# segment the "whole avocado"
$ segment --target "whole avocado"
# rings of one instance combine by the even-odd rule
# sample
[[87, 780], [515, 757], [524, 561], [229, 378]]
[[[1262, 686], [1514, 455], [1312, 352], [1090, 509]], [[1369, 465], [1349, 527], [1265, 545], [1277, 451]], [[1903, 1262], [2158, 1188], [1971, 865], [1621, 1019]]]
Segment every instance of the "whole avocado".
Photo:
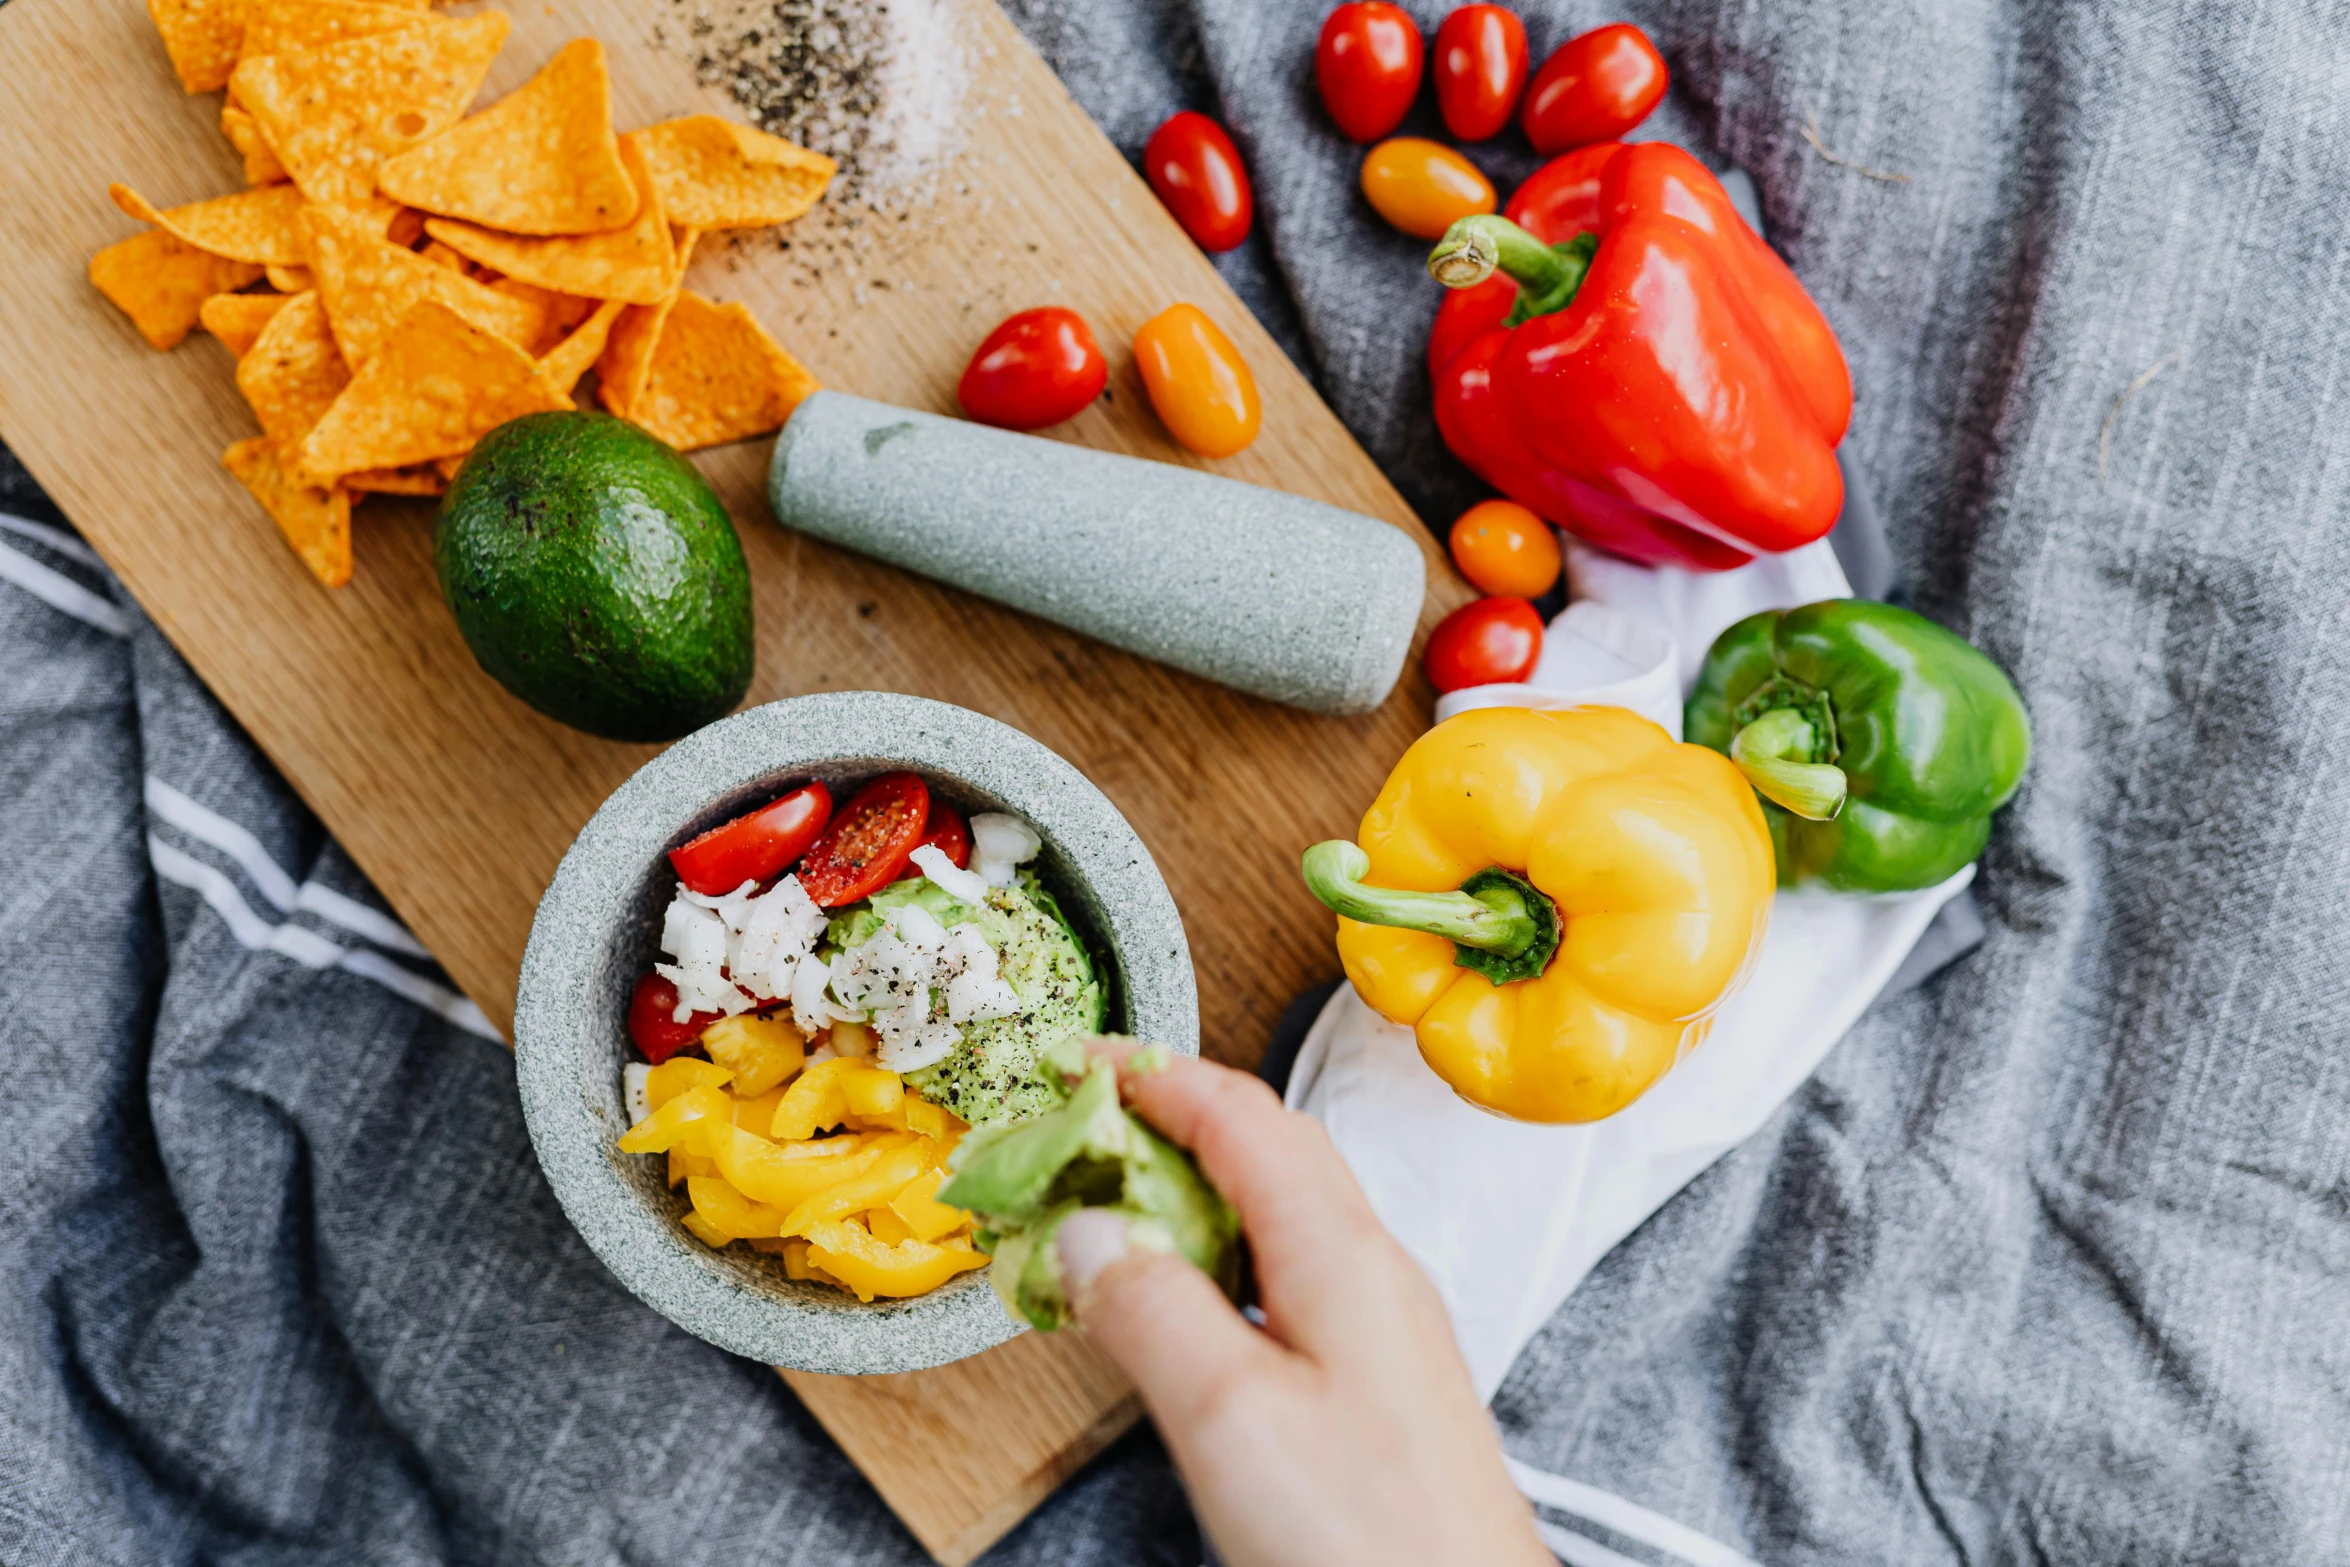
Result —
[[585, 410], [529, 414], [495, 429], [478, 444], [438, 507], [434, 546], [437, 579], [462, 634], [483, 669], [532, 708], [588, 733], [617, 741], [648, 742], [676, 739], [730, 712], [747, 690], [754, 667], [753, 619], [747, 568], [731, 519], [701, 474], [670, 447], [627, 421]]

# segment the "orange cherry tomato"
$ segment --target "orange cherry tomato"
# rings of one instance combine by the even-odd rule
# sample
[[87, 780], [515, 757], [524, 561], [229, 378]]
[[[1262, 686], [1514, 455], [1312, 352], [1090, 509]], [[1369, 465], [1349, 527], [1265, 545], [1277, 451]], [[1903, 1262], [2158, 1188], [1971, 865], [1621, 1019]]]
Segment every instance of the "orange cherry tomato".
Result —
[[1145, 323], [1135, 334], [1135, 358], [1154, 409], [1174, 440], [1192, 452], [1219, 459], [1241, 451], [1255, 439], [1261, 425], [1261, 405], [1254, 377], [1235, 346], [1206, 314], [1189, 303], [1177, 303]]
[[1421, 239], [1438, 240], [1459, 217], [1495, 211], [1497, 196], [1493, 185], [1465, 157], [1437, 142], [1403, 136], [1384, 141], [1367, 153], [1360, 174], [1361, 188], [1376, 211], [1398, 230]]
[[1484, 594], [1533, 599], [1543, 596], [1556, 584], [1562, 567], [1562, 550], [1551, 526], [1531, 510], [1511, 500], [1491, 499], [1471, 507], [1456, 520], [1449, 534], [1450, 554], [1464, 577]]
[[1246, 240], [1253, 218], [1253, 194], [1248, 175], [1235, 145], [1221, 126], [1206, 116], [1187, 109], [1172, 116], [1150, 137], [1143, 152], [1144, 173], [1153, 190], [1199, 247], [1212, 253], [1233, 249]]
[[1424, 40], [1410, 16], [1398, 7], [1380, 0], [1356, 0], [1333, 9], [1320, 30], [1315, 57], [1316, 78], [1323, 104], [1344, 135], [1358, 143], [1371, 142], [1389, 133], [1403, 120], [1419, 90], [1424, 66]]
[[1549, 156], [1580, 145], [1619, 139], [1652, 113], [1666, 91], [1668, 74], [1665, 62], [1645, 33], [1629, 23], [1611, 23], [1572, 38], [1551, 54], [1536, 75], [1524, 101], [1523, 130], [1537, 152]]
[[1471, 4], [1452, 11], [1441, 24], [1434, 45], [1434, 76], [1439, 108], [1448, 132], [1462, 141], [1481, 141], [1497, 135], [1508, 123], [1526, 79], [1529, 56], [1527, 36], [1522, 21], [1500, 4]]
[[1464, 606], [1442, 620], [1427, 643], [1424, 664], [1432, 685], [1440, 694], [1477, 685], [1522, 682], [1530, 676], [1539, 662], [1544, 629], [1539, 615], [1524, 598], [1488, 597]]

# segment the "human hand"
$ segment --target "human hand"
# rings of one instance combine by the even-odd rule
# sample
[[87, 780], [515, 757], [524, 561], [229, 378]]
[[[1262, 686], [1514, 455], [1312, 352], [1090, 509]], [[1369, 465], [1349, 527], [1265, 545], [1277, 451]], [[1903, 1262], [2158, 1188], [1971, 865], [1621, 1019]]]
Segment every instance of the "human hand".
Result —
[[1124, 1222], [1105, 1210], [1078, 1210], [1061, 1225], [1055, 1242], [1068, 1297], [1085, 1332], [1133, 1381], [1172, 1454], [1204, 1529], [1229, 1567], [1328, 1563], [1556, 1567], [1534, 1532], [1529, 1508], [1506, 1476], [1496, 1435], [1474, 1392], [1439, 1297], [1417, 1266], [1383, 1228], [1318, 1122], [1287, 1111], [1259, 1079], [1202, 1061], [1181, 1058], [1140, 1074], [1124, 1068], [1133, 1047], [1103, 1046], [1121, 1062], [1121, 1091], [1141, 1117], [1192, 1154], [1238, 1212], [1252, 1251], [1264, 1329], [1252, 1328], [1206, 1276], [1174, 1254], [1130, 1245]]

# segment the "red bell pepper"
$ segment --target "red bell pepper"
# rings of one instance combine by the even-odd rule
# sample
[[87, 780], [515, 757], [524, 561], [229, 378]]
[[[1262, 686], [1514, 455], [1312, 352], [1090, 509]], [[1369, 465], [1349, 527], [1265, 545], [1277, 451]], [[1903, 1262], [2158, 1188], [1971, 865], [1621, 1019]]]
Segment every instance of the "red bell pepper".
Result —
[[1451, 289], [1428, 343], [1437, 422], [1448, 446], [1489, 484], [1592, 544], [1639, 562], [1721, 570], [1816, 540], [1834, 525], [1844, 497], [1834, 450], [1849, 424], [1852, 383], [1835, 335], [1790, 270], [1740, 218], [1717, 180], [1691, 156], [1665, 143], [1583, 147], [1552, 162], [1521, 186], [1501, 215], [1473, 215], [1454, 225], [1430, 256], [1429, 270]]

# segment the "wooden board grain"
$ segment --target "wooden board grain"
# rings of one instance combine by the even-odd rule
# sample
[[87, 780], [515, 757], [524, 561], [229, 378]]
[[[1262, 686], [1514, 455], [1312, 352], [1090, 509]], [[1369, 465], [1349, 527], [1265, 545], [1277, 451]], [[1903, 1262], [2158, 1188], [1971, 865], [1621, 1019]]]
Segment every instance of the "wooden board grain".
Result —
[[[222, 346], [200, 333], [169, 355], [153, 353], [85, 281], [88, 255], [133, 231], [104, 195], [117, 178], [166, 205], [238, 188], [240, 166], [217, 130], [218, 99], [180, 94], [139, 0], [12, 0], [0, 16], [0, 256], [0, 433], [469, 995], [503, 1028], [510, 1024], [518, 967], [536, 901], [581, 822], [652, 750], [590, 740], [529, 712], [478, 671], [436, 595], [424, 505], [375, 501], [358, 517], [356, 581], [337, 593], [318, 588], [216, 459], [253, 428]], [[952, 590], [779, 530], [762, 499], [769, 443], [761, 440], [697, 458], [736, 517], [752, 570], [760, 639], [752, 703], [823, 689], [878, 688], [918, 693], [986, 712], [1039, 738], [1082, 769], [1125, 813], [1157, 860], [1183, 912], [1198, 970], [1205, 1050], [1226, 1062], [1252, 1063], [1288, 999], [1335, 969], [1328, 918], [1298, 886], [1294, 858], [1303, 844], [1347, 832], [1429, 709], [1416, 672], [1379, 713], [1348, 720], [1315, 717], [1235, 694]], [[989, 0], [952, 0], [947, 9], [966, 64], [965, 140], [928, 200], [900, 214], [829, 203], [795, 227], [706, 243], [689, 284], [717, 299], [744, 301], [829, 386], [951, 414], [953, 383], [972, 344], [1006, 312], [1045, 302], [1081, 309], [1115, 362], [1110, 396], [1055, 434], [1098, 447], [1191, 464], [1152, 420], [1124, 345], [1150, 314], [1186, 298], [1217, 318], [1255, 367], [1265, 403], [1264, 435], [1213, 470], [1350, 507], [1406, 528], [1429, 551], [1431, 596], [1423, 627], [1466, 597], [1398, 495]], [[789, 1378], [920, 1540], [942, 1561], [968, 1561], [1135, 1417], [1130, 1392], [1080, 1341], [1031, 1337], [934, 1373], [873, 1379]], [[622, 126], [703, 109], [738, 116], [655, 31], [683, 14], [665, 0], [523, 0], [486, 94], [509, 91], [573, 36], [605, 39]]]

